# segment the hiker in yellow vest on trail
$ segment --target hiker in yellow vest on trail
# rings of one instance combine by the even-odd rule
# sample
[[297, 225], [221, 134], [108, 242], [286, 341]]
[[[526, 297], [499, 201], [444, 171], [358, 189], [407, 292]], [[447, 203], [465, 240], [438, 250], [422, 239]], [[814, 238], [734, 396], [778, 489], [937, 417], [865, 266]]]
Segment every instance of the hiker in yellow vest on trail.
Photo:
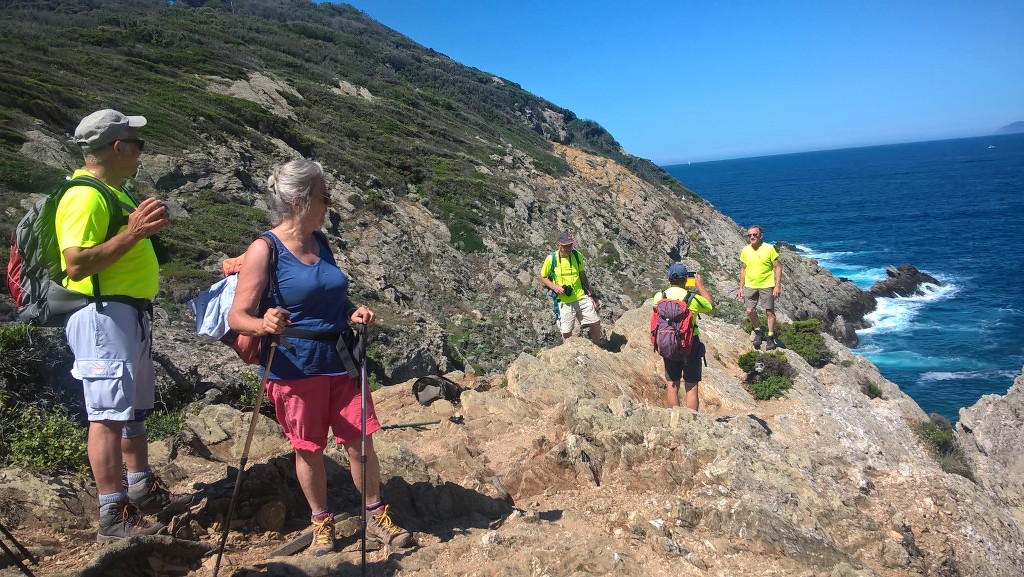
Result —
[[540, 278], [543, 284], [557, 296], [557, 309], [556, 319], [564, 342], [573, 334], [577, 319], [581, 326], [589, 326], [589, 335], [594, 344], [600, 345], [602, 337], [600, 319], [597, 311], [600, 305], [591, 287], [585, 271], [585, 261], [581, 253], [573, 248], [575, 242], [571, 233], [565, 231], [558, 237], [558, 250], [544, 260], [540, 273]]

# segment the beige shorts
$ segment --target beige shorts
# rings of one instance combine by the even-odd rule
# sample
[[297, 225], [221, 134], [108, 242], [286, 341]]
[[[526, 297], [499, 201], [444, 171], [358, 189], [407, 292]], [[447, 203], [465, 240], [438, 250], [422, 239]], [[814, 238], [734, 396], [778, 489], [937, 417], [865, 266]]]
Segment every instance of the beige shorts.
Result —
[[600, 319], [590, 296], [585, 296], [579, 300], [571, 303], [559, 303], [559, 329], [562, 334], [569, 334], [573, 332], [575, 327], [575, 323], [578, 319], [582, 326], [590, 325], [600, 322]]
[[764, 310], [774, 310], [774, 294], [773, 296], [774, 287], [758, 288], [744, 287], [744, 299], [746, 308], [751, 309], [755, 309], [760, 300], [761, 305]]

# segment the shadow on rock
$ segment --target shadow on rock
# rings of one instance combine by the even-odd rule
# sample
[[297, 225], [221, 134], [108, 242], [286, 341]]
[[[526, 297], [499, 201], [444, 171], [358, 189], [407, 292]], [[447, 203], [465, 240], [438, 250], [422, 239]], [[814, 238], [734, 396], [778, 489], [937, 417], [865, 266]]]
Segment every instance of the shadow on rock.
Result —
[[61, 577], [134, 577], [146, 575], [183, 576], [200, 567], [203, 558], [215, 547], [208, 543], [193, 541], [178, 540], [168, 536], [141, 536], [112, 543], [99, 551], [88, 565], [79, 571], [65, 574]]
[[414, 531], [434, 534], [444, 541], [473, 528], [492, 528], [500, 524], [513, 510], [511, 499], [497, 499], [450, 482], [437, 485], [426, 482], [407, 483], [402, 478], [393, 478], [386, 484], [385, 491], [389, 501], [402, 516], [407, 528]]

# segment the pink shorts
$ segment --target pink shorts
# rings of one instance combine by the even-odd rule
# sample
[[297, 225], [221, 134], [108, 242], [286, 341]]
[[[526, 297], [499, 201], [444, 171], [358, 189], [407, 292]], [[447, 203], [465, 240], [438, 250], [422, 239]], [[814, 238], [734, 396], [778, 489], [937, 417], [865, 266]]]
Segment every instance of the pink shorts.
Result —
[[[359, 381], [346, 375], [336, 376], [315, 376], [302, 379], [268, 380], [268, 397], [274, 405], [278, 421], [294, 449], [306, 451], [322, 451], [327, 445], [328, 427], [332, 430], [337, 444], [360, 440], [361, 401]], [[368, 395], [366, 405], [366, 434], [371, 435], [381, 428], [373, 407], [372, 395]]]

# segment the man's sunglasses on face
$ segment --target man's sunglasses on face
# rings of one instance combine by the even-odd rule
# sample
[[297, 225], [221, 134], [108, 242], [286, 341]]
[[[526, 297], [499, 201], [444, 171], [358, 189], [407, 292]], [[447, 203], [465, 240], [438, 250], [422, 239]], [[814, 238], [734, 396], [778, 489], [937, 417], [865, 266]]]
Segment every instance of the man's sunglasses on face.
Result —
[[[138, 147], [140, 152], [144, 151], [145, 143], [144, 139], [133, 138], [131, 139], [118, 139], [113, 142], [122, 142], [135, 143]], [[112, 146], [115, 143], [111, 143]]]

